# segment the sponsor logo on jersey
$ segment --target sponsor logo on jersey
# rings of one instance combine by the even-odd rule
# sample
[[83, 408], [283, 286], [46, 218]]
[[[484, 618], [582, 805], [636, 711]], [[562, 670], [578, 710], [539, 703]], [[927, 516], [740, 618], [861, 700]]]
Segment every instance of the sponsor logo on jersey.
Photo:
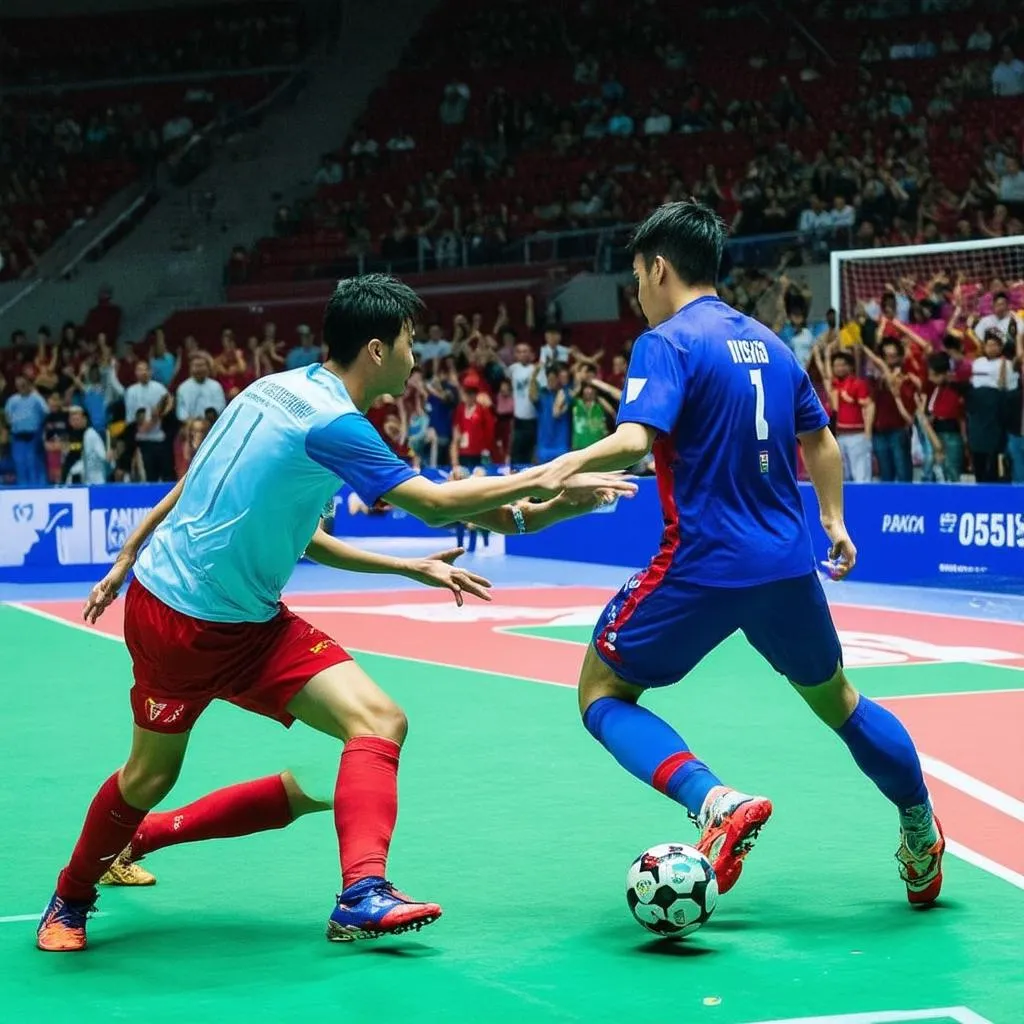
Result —
[[630, 377], [626, 383], [625, 402], [628, 404], [638, 399], [641, 393], [648, 382], [648, 378]]

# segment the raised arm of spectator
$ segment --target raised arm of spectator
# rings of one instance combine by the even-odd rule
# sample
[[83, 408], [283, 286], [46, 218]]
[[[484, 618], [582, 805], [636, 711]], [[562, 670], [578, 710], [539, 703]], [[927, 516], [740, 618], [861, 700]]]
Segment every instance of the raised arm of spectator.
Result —
[[552, 413], [555, 418], [560, 418], [565, 415], [568, 410], [568, 403], [566, 395], [566, 388], [560, 386], [556, 394], [552, 409]]
[[508, 314], [507, 305], [502, 302], [498, 306], [497, 316], [491, 333], [494, 337], [498, 337], [500, 330], [510, 322]]
[[597, 391], [604, 393], [616, 402], [621, 401], [622, 393], [621, 389], [605, 381], [595, 378], [590, 381]]
[[530, 379], [529, 390], [529, 397], [531, 402], [535, 404], [539, 401], [540, 395], [540, 388], [538, 382], [539, 375], [542, 369], [542, 364], [539, 362], [534, 365], [532, 374]]
[[535, 305], [533, 296], [528, 292], [525, 297], [525, 311], [524, 315], [526, 328], [531, 333], [535, 332], [536, 328]]
[[873, 434], [873, 429], [876, 411], [876, 405], [872, 397], [860, 401], [863, 412], [865, 436], [870, 440]]

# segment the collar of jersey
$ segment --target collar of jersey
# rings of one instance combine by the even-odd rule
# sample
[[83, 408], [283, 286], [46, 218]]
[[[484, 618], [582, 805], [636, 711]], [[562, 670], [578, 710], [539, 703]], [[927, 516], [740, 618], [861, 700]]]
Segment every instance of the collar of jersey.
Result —
[[346, 400], [354, 405], [350, 396], [342, 380], [334, 374], [324, 368], [322, 364], [311, 364], [307, 371], [307, 378], [311, 380], [316, 379], [322, 381], [326, 379], [328, 387], [332, 387], [340, 393]]

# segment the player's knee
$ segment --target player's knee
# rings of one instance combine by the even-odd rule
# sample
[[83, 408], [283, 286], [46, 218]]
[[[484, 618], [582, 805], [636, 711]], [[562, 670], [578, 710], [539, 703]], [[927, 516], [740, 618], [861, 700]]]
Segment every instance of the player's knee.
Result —
[[797, 690], [814, 713], [823, 723], [833, 729], [838, 729], [845, 723], [856, 707], [860, 695], [846, 677], [843, 669], [840, 665], [831, 679], [817, 686], [796, 686]]
[[136, 808], [148, 810], [155, 806], [168, 795], [173, 788], [179, 776], [180, 766], [169, 767], [165, 766], [153, 767], [143, 762], [135, 762], [129, 761], [122, 770], [119, 781], [122, 795], [127, 803]]
[[392, 701], [382, 695], [379, 699], [374, 700], [361, 707], [347, 730], [349, 735], [371, 735], [390, 739], [399, 744], [403, 743], [408, 731], [408, 720], [403, 710]]

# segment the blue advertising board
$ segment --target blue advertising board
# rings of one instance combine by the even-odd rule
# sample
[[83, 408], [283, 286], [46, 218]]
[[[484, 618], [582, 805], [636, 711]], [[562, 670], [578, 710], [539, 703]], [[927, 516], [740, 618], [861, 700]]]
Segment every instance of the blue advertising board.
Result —
[[[846, 486], [846, 521], [860, 554], [855, 578], [870, 582], [1009, 592], [1019, 592], [1024, 585], [1024, 488], [996, 485], [868, 484]], [[68, 582], [98, 579], [111, 564], [128, 534], [169, 489], [168, 485], [111, 485], [90, 488], [0, 489], [0, 583]], [[657, 549], [662, 520], [654, 480], [643, 479], [636, 497], [540, 533], [506, 538], [508, 554], [639, 567], [645, 564]], [[334, 534], [349, 537], [444, 537], [452, 531], [430, 528], [398, 510], [369, 511], [344, 487], [335, 499]], [[801, 486], [816, 556], [824, 557], [828, 543], [818, 524], [817, 505], [812, 488]]]

